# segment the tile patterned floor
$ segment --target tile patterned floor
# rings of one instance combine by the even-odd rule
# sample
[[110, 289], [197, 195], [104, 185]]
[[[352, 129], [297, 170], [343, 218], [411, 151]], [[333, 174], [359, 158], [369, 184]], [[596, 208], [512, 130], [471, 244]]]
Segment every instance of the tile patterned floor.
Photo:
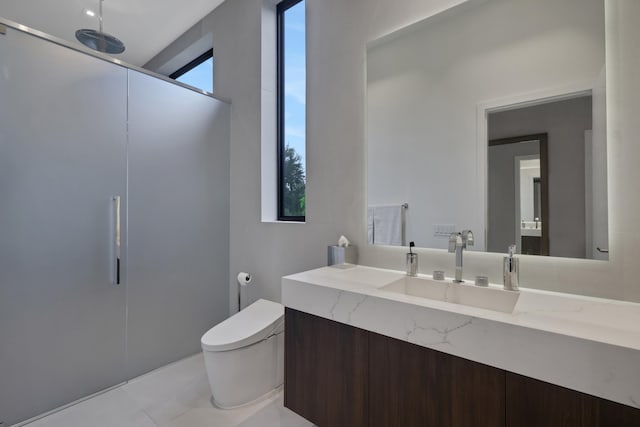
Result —
[[273, 427], [309, 427], [313, 425], [283, 406], [283, 395], [281, 391], [265, 400], [243, 408], [224, 410], [214, 407], [210, 401], [211, 396], [202, 355], [196, 355], [152, 372], [129, 382], [121, 387], [102, 394], [29, 424], [28, 427]]

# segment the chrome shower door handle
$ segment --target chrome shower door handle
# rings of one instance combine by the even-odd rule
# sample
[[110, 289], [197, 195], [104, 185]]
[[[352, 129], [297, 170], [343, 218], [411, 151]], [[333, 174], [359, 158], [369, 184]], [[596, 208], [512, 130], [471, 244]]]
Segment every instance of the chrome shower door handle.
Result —
[[121, 196], [113, 196], [112, 201], [112, 206], [113, 210], [112, 214], [113, 228], [112, 246], [113, 250], [112, 255], [113, 264], [112, 273], [112, 278], [111, 283], [114, 285], [120, 285], [120, 262], [121, 226], [121, 219], [120, 215], [121, 203]]

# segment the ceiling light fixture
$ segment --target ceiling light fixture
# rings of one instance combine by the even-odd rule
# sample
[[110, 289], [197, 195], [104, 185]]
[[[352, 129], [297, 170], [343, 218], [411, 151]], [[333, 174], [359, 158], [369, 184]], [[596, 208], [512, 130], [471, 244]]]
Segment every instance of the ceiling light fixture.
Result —
[[84, 12], [84, 14], [90, 17], [95, 17], [95, 12], [89, 9], [85, 9]]
[[[76, 31], [76, 38], [84, 45], [94, 50], [105, 53], [114, 54], [119, 54], [125, 51], [125, 46], [123, 42], [113, 36], [103, 32], [103, 19], [102, 6], [103, 0], [99, 0], [99, 31], [91, 29], [81, 29]], [[90, 16], [88, 12], [91, 12], [87, 10], [86, 14]]]

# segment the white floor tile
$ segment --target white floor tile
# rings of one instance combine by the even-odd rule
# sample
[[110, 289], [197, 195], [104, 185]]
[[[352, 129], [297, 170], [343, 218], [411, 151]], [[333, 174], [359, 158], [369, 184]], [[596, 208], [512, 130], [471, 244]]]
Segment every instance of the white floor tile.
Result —
[[228, 414], [222, 413], [215, 411], [211, 411], [207, 409], [200, 408], [198, 409], [194, 409], [189, 411], [175, 419], [165, 426], [170, 427], [209, 427], [232, 426], [236, 425], [234, 422], [233, 417]]
[[237, 425], [240, 427], [310, 427], [314, 425], [307, 421], [283, 406], [283, 397], [281, 392], [278, 397], [278, 398], [250, 416], [243, 422]]
[[186, 388], [195, 381], [207, 378], [202, 354], [198, 354], [156, 370], [128, 382], [123, 388], [135, 399], [143, 404], [154, 404], [165, 401], [172, 398], [182, 390]]
[[143, 412], [141, 407], [120, 388], [118, 388], [90, 399], [29, 424], [29, 427], [110, 427], [116, 426], [139, 427], [157, 427], [155, 423]]
[[313, 425], [283, 406], [283, 393], [280, 392], [264, 400], [248, 406], [229, 410], [218, 409], [211, 402], [211, 395], [202, 355], [196, 355], [165, 367], [135, 379], [123, 386], [31, 423], [27, 427], [234, 427], [309, 427]]

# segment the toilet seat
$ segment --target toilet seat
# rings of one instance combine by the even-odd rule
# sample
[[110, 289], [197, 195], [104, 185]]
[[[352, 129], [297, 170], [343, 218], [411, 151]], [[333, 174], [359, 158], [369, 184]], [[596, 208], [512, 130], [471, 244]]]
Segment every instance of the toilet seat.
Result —
[[203, 335], [201, 342], [203, 350], [215, 352], [234, 350], [259, 342], [284, 331], [284, 306], [268, 300], [260, 299], [234, 315], [215, 326]]

